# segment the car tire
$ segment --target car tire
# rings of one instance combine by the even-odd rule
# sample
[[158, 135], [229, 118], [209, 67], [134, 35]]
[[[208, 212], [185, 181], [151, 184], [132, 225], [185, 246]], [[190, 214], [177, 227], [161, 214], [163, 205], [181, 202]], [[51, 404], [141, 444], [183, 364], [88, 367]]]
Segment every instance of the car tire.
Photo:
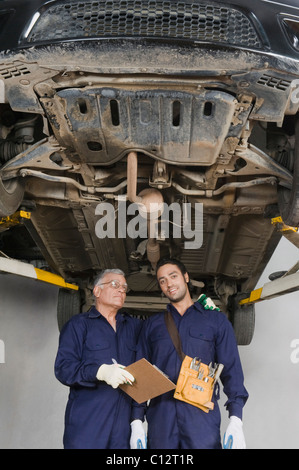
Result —
[[249, 345], [253, 339], [255, 327], [255, 305], [252, 304], [240, 306], [239, 303], [240, 297], [237, 297], [234, 301], [234, 305], [231, 317], [231, 321], [233, 326], [238, 346], [239, 345]]
[[77, 291], [60, 288], [58, 293], [57, 312], [57, 316], [58, 328], [60, 332], [65, 323], [72, 317], [77, 314], [81, 312], [82, 299], [81, 298], [81, 292]]
[[8, 216], [14, 213], [19, 207], [23, 199], [25, 186], [23, 178], [16, 178], [12, 180], [5, 182], [0, 178], [0, 216], [3, 217]]
[[291, 189], [281, 188], [278, 193], [278, 201], [280, 214], [284, 223], [289, 226], [295, 227], [299, 227], [299, 117], [298, 115], [295, 124], [295, 153], [294, 158], [293, 179], [293, 183]]

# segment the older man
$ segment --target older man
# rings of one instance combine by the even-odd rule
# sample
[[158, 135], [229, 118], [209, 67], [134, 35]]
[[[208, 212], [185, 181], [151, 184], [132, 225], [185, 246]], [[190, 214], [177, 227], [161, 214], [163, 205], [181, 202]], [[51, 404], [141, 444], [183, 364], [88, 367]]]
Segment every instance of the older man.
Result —
[[112, 269], [103, 271], [95, 282], [94, 289], [95, 305], [90, 311], [76, 315], [69, 320], [63, 328], [60, 335], [59, 346], [55, 363], [55, 374], [58, 380], [70, 388], [70, 392], [65, 415], [65, 429], [63, 441], [65, 449], [128, 449], [131, 431], [130, 425], [131, 405], [131, 398], [119, 389], [118, 384], [134, 382], [134, 377], [123, 369], [135, 360], [136, 341], [140, 330], [141, 322], [125, 314], [120, 314], [119, 309], [123, 306], [126, 296], [127, 286], [124, 274], [121, 270]]

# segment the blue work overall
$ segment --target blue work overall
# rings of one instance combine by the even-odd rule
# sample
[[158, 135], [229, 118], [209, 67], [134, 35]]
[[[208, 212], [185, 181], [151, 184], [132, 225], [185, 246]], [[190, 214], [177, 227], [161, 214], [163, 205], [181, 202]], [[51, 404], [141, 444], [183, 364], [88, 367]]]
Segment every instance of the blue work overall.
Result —
[[58, 351], [55, 363], [55, 375], [60, 382], [70, 387], [69, 397], [65, 415], [64, 447], [68, 449], [129, 449], [131, 406], [131, 398], [118, 388], [114, 389], [104, 381], [97, 381], [96, 376], [99, 367], [103, 364], [112, 364], [112, 358], [121, 364], [126, 366], [135, 361], [137, 339], [142, 321], [117, 313], [116, 318], [116, 332], [102, 315], [93, 307], [89, 312], [76, 315], [64, 326], [61, 332]]
[[[206, 310], [196, 302], [181, 316], [170, 303], [167, 307], [173, 316], [179, 332], [184, 353], [191, 357], [199, 357], [204, 364], [215, 363], [222, 363], [224, 367], [221, 376], [224, 392], [228, 398], [226, 405], [230, 417], [232, 415], [242, 418], [242, 409], [249, 395], [243, 384], [244, 379], [237, 346], [232, 326], [223, 312]], [[148, 447], [152, 449], [214, 449], [221, 448], [220, 427], [220, 413], [215, 392], [213, 399], [215, 409], [207, 413], [190, 404], [174, 399], [172, 391], [151, 400], [147, 409], [146, 404], [140, 405], [135, 404], [133, 415], [135, 419], [143, 419], [145, 411], [148, 424]], [[181, 365], [181, 361], [170, 338], [164, 319], [164, 313], [153, 315], [144, 322], [138, 346], [137, 358], [144, 357], [170, 377], [176, 384]]]

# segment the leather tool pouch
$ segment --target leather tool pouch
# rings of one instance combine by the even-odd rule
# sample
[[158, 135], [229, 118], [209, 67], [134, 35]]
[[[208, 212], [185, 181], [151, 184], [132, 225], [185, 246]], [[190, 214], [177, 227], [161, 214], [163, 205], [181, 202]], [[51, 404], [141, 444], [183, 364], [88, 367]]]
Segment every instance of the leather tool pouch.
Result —
[[[214, 408], [214, 403], [212, 402], [212, 398], [214, 387], [214, 380], [212, 377], [208, 377], [209, 371], [208, 365], [201, 363], [198, 371], [191, 368], [191, 364], [194, 359], [186, 355], [181, 367], [176, 387], [174, 394], [174, 398], [184, 401], [203, 410], [203, 411], [207, 413]], [[202, 379], [197, 377], [202, 374]]]
[[182, 364], [176, 387], [174, 394], [174, 398], [181, 400], [201, 409], [207, 413], [214, 408], [214, 403], [212, 402], [212, 398], [216, 381], [213, 377], [209, 376], [210, 369], [208, 365], [200, 362], [197, 370], [196, 363], [197, 358], [192, 358], [184, 354], [182, 350], [180, 338], [175, 324], [170, 312], [166, 312], [164, 318], [169, 333], [178, 354], [182, 360]]

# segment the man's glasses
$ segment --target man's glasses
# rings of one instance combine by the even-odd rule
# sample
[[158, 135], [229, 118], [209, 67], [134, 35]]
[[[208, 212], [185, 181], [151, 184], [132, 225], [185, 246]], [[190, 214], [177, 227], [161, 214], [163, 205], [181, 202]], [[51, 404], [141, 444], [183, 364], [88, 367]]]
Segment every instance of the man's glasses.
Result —
[[125, 283], [126, 284], [122, 284], [118, 281], [116, 280], [112, 280], [107, 282], [99, 284], [98, 284], [99, 286], [103, 285], [110, 284], [112, 288], [117, 289], [122, 289], [123, 292], [127, 293], [128, 289], [128, 285]]

